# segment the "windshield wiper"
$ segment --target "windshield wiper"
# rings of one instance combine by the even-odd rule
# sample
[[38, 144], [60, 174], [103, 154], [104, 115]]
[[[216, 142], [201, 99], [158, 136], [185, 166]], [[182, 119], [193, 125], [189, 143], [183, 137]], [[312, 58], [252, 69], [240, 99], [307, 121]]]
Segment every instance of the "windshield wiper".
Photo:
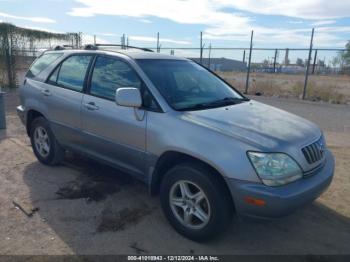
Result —
[[229, 97], [225, 97], [225, 98], [217, 100], [212, 101], [210, 102], [200, 103], [187, 107], [178, 109], [179, 111], [196, 110], [204, 109], [213, 108], [231, 105], [237, 104], [245, 101], [249, 101], [249, 99], [245, 98], [239, 98]]

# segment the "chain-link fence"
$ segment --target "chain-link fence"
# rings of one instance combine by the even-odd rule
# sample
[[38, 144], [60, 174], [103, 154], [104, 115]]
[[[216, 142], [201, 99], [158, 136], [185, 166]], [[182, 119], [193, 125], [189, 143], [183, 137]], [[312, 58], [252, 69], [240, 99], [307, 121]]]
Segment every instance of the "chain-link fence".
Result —
[[19, 27], [6, 23], [0, 23], [0, 86], [11, 87], [15, 87], [19, 85], [20, 81], [20, 77], [32, 62], [38, 55], [42, 46], [49, 48], [58, 44], [64, 44], [79, 47], [81, 46], [81, 33], [70, 33], [62, 34], [24, 28]]
[[[214, 46], [200, 34], [200, 47], [162, 47], [158, 34], [153, 47], [147, 47], [156, 52], [189, 58], [205, 66], [215, 72], [240, 91], [247, 94], [299, 98], [336, 103], [350, 103], [350, 67], [343, 58], [345, 53], [350, 53], [350, 50], [337, 48], [315, 48], [311, 38], [310, 48], [255, 48], [253, 34], [251, 38], [251, 45], [247, 47], [226, 47]], [[16, 85], [22, 81], [25, 72], [34, 59], [40, 54], [40, 49], [46, 49], [51, 48], [56, 44], [67, 44], [74, 47], [81, 47], [82, 35], [71, 33], [59, 36], [64, 40], [53, 41], [49, 36], [45, 42], [46, 48], [41, 40], [24, 45], [11, 49], [12, 59], [9, 63], [15, 62], [14, 71], [17, 79]], [[129, 44], [129, 39], [124, 34], [121, 38], [121, 49]], [[6, 68], [2, 70], [3, 74], [8, 75]], [[96, 44], [96, 37], [91, 44]], [[2, 68], [0, 62], [0, 74]], [[0, 85], [2, 84], [0, 75]]]

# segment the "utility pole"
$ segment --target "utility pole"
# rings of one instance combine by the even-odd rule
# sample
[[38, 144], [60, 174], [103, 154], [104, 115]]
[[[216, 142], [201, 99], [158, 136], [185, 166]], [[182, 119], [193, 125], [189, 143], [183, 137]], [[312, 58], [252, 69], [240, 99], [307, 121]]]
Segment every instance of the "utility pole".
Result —
[[242, 62], [245, 63], [246, 50], [244, 50], [243, 55], [243, 57]]
[[245, 94], [249, 93], [248, 92], [249, 84], [249, 79], [251, 63], [252, 50], [253, 42], [253, 32], [254, 32], [252, 29], [251, 34], [250, 47], [249, 54], [248, 65], [247, 72], [246, 83], [245, 90]]
[[96, 35], [94, 35], [94, 45], [96, 45]]
[[311, 57], [312, 53], [313, 42], [314, 32], [314, 27], [312, 30], [310, 44], [309, 53], [308, 57], [306, 70], [305, 75], [305, 79], [302, 98], [304, 100], [306, 97], [306, 91], [307, 87], [308, 79], [310, 64]]

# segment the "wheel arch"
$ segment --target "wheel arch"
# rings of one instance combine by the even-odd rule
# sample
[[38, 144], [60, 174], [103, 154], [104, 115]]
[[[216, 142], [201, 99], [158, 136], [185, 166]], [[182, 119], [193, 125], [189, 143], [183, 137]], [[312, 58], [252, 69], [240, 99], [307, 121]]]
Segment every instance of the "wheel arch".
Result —
[[222, 174], [215, 168], [213, 166], [202, 160], [192, 156], [185, 153], [174, 151], [167, 151], [162, 154], [158, 159], [151, 177], [150, 185], [150, 191], [151, 195], [157, 195], [159, 192], [161, 184], [166, 172], [177, 164], [189, 162], [194, 162], [210, 170], [210, 174], [216, 175], [218, 179], [225, 189], [225, 192], [232, 202], [232, 204], [234, 203], [233, 199], [227, 184]]
[[29, 109], [26, 116], [26, 131], [28, 136], [30, 136], [30, 131], [33, 120], [37, 118], [37, 117], [41, 117], [46, 118], [41, 112], [35, 109]]

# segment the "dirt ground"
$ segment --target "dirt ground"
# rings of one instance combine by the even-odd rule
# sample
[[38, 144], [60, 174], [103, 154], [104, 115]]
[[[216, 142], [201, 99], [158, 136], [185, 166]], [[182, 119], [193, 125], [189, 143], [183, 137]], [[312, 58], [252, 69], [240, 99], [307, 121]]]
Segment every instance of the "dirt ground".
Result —
[[0, 254], [173, 254], [350, 254], [350, 106], [308, 102], [275, 98], [254, 97], [257, 99], [303, 116], [315, 122], [323, 128], [329, 145], [336, 157], [336, 171], [334, 180], [329, 189], [315, 202], [287, 217], [272, 221], [248, 221], [235, 217], [232, 224], [223, 237], [212, 242], [201, 244], [185, 239], [174, 231], [167, 222], [161, 211], [158, 199], [147, 194], [147, 188], [127, 175], [118, 171], [77, 156], [68, 155], [63, 165], [55, 167], [48, 167], [41, 164], [34, 157], [24, 130], [15, 113], [15, 107], [18, 102], [16, 93], [11, 93], [6, 96], [7, 120], [8, 128], [0, 133]]

